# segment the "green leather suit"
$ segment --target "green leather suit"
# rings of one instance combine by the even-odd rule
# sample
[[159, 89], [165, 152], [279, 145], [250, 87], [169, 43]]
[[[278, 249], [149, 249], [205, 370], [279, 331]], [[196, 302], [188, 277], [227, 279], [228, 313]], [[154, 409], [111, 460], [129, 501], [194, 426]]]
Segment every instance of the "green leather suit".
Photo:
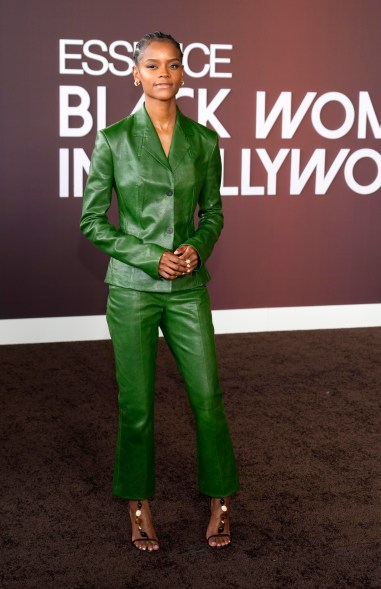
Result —
[[[113, 486], [113, 494], [126, 499], [145, 499], [152, 495], [155, 487], [153, 414], [154, 380], [159, 326], [175, 357], [184, 380], [196, 421], [199, 486], [201, 492], [211, 496], [227, 496], [237, 491], [239, 486], [232, 446], [224, 412], [220, 385], [218, 380], [214, 336], [208, 291], [205, 285], [210, 278], [205, 264], [221, 232], [223, 220], [220, 192], [221, 166], [217, 134], [186, 117], [178, 110], [170, 152], [168, 159], [144, 106], [136, 113], [98, 133], [83, 201], [81, 230], [94, 244], [111, 257], [105, 281], [110, 285], [107, 309], [107, 319], [114, 347], [119, 396], [119, 423]], [[164, 251], [173, 251], [182, 244], [192, 245], [199, 254], [199, 265], [195, 272], [170, 281], [161, 278], [158, 273], [159, 261]], [[117, 197], [119, 216], [118, 230], [108, 222], [107, 212], [110, 207], [113, 187]], [[199, 218], [197, 230], [194, 225], [194, 215], [197, 205]]]

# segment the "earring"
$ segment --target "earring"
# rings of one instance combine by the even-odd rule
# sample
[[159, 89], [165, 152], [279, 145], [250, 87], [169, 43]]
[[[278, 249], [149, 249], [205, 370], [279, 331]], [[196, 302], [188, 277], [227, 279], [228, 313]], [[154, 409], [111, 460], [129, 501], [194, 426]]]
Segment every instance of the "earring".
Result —
[[184, 86], [184, 80], [181, 81], [181, 86]]
[[136, 87], [140, 85], [140, 81], [135, 79], [134, 84]]

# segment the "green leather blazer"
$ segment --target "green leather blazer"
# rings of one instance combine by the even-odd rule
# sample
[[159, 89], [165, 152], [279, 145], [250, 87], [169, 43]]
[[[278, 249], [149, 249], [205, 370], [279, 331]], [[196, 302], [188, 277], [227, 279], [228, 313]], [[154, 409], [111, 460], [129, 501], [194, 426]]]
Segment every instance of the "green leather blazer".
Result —
[[[164, 292], [193, 288], [204, 284], [211, 278], [204, 264], [210, 255], [223, 227], [223, 217], [220, 193], [221, 165], [217, 133], [186, 117], [177, 108], [177, 117], [169, 157], [166, 156], [156, 131], [144, 106], [134, 114], [98, 132], [83, 201], [83, 210], [80, 225], [81, 230], [94, 244], [111, 257], [105, 281], [110, 284], [138, 290]], [[182, 244], [192, 245], [198, 251], [200, 263], [196, 271], [172, 281], [161, 278], [158, 273], [159, 260], [165, 250], [173, 251]], [[117, 197], [119, 216], [119, 229], [115, 228], [108, 220], [107, 213], [111, 203], [113, 188]], [[195, 211], [199, 206], [197, 229], [194, 223]]]

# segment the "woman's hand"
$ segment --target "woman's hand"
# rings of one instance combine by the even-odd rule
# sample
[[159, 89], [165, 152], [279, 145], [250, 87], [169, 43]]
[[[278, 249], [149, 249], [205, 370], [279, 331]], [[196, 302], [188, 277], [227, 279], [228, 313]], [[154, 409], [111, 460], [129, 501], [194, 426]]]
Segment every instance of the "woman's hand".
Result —
[[194, 271], [198, 264], [199, 260], [197, 251], [191, 246], [185, 245], [181, 246], [173, 253], [169, 251], [164, 252], [160, 259], [158, 271], [160, 276], [168, 280], [173, 280], [179, 276], [185, 275]]
[[160, 276], [168, 280], [172, 280], [186, 273], [187, 271], [187, 265], [185, 261], [170, 251], [165, 251], [162, 255], [160, 259], [158, 271]]
[[175, 250], [174, 254], [178, 256], [180, 259], [185, 261], [186, 265], [186, 270], [185, 274], [193, 272], [197, 267], [199, 263], [199, 257], [198, 253], [192, 246], [188, 245], [183, 245]]

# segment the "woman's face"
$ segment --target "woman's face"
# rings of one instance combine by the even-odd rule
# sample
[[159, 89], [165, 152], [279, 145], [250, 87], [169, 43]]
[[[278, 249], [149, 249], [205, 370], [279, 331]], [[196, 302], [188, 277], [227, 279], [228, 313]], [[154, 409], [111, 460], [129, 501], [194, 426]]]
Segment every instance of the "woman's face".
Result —
[[165, 101], [173, 99], [176, 95], [181, 85], [183, 77], [183, 68], [178, 50], [171, 42], [165, 41], [152, 41], [144, 50], [138, 62], [138, 67], [133, 68], [134, 79], [141, 82], [146, 97]]

